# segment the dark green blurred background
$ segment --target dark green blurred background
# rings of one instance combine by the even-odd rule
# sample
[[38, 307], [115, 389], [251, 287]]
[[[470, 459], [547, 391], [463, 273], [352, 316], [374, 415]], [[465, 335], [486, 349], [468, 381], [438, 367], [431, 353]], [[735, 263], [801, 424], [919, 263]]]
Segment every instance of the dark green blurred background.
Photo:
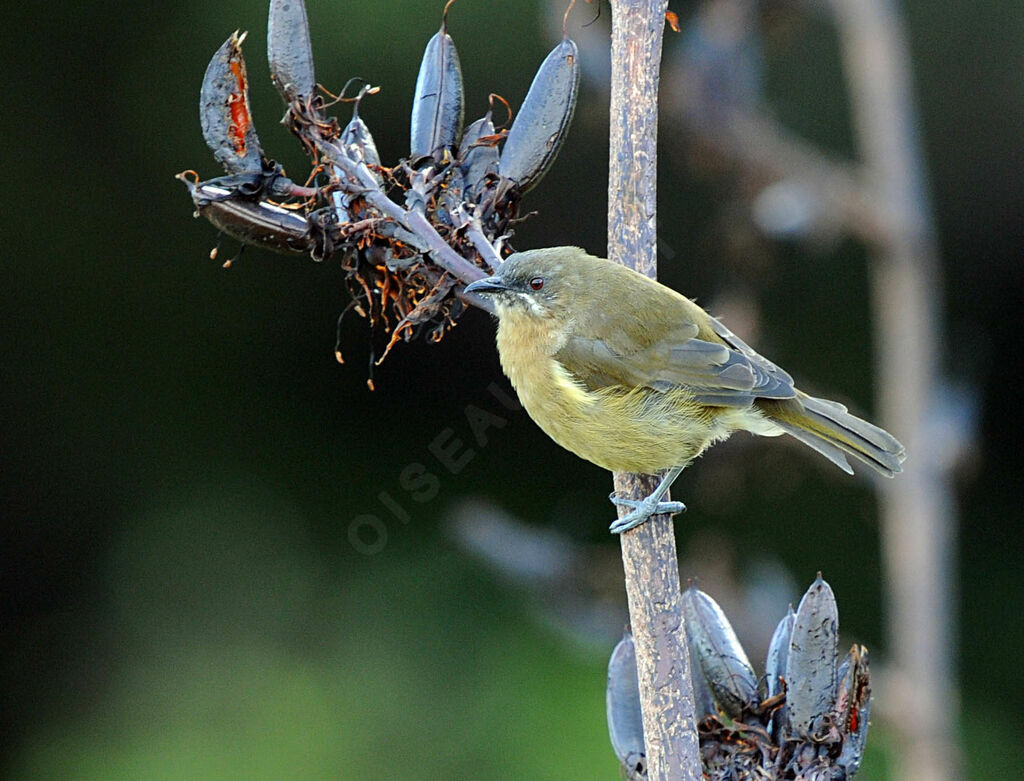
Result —
[[[246, 47], [255, 117], [265, 149], [296, 172], [304, 169], [299, 147], [276, 122], [283, 110], [266, 73], [263, 2], [181, 0], [176, 3], [21, 5], [6, 8], [4, 268], [0, 484], [3, 518], [0, 558], [4, 771], [13, 778], [471, 778], [592, 779], [617, 777], [604, 721], [604, 677], [610, 642], [564, 631], [530, 590], [498, 578], [456, 544], [445, 523], [459, 499], [476, 495], [606, 553], [613, 608], [620, 589], [607, 474], [558, 449], [520, 412], [477, 448], [463, 414], [467, 404], [502, 411], [486, 388], [501, 377], [487, 316], [471, 311], [441, 345], [401, 345], [375, 373], [376, 393], [366, 389], [369, 334], [354, 316], [343, 328], [344, 366], [333, 361], [335, 321], [346, 302], [338, 265], [248, 251], [229, 271], [207, 257], [216, 231], [191, 217], [191, 205], [173, 173], [192, 166], [208, 177], [220, 174], [200, 135], [196, 101], [207, 59], [235, 27], [252, 31]], [[947, 2], [906, 1], [923, 132], [945, 265], [948, 374], [976, 391], [981, 411], [979, 439], [959, 477], [959, 658], [963, 733], [971, 777], [1003, 779], [1020, 772], [1022, 620], [1019, 388], [1024, 387], [1019, 333], [1024, 237], [1024, 6], [1010, 0]], [[759, 347], [812, 387], [871, 411], [865, 253], [848, 240], [815, 251], [756, 243], [756, 260], [738, 264], [730, 192], [705, 168], [687, 166], [679, 130], [663, 124], [660, 199], [663, 279], [705, 303], [739, 281], [754, 290], [764, 310]], [[839, 596], [845, 642], [862, 641], [885, 666], [877, 521], [869, 488], [796, 448], [739, 439], [713, 451], [678, 484], [692, 510], [677, 522], [681, 550], [690, 562], [709, 546], [739, 574], [760, 560], [782, 563], [800, 592], [821, 568]], [[362, 110], [387, 163], [407, 152], [409, 101], [423, 45], [437, 27], [441, 0], [309, 0], [318, 80], [335, 89], [356, 74], [384, 87]], [[604, 252], [607, 104], [593, 88], [584, 89], [567, 150], [524, 206], [538, 212], [517, 234], [518, 249], [569, 242]], [[450, 21], [467, 80], [468, 119], [481, 114], [492, 90], [518, 105], [555, 32], [540, 2], [459, 1]], [[799, 22], [767, 53], [769, 98], [781, 121], [839, 155], [853, 152], [836, 46], [827, 25]], [[448, 427], [477, 454], [456, 476], [440, 468], [428, 445]], [[363, 556], [347, 540], [351, 521], [364, 513], [380, 517], [389, 534], [379, 553]], [[440, 478], [438, 496], [417, 504], [401, 486], [400, 472], [420, 462]], [[885, 778], [885, 725], [873, 732], [866, 778]], [[412, 519], [403, 524], [382, 504], [381, 491], [401, 503]]]

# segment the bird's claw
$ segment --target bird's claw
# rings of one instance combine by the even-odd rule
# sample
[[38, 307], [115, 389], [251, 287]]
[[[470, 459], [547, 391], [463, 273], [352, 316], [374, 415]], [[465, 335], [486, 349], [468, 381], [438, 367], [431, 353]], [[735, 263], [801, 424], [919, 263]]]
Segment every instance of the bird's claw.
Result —
[[648, 520], [652, 515], [661, 514], [676, 514], [686, 511], [686, 506], [682, 502], [674, 501], [659, 501], [652, 496], [642, 500], [636, 500], [619, 497], [613, 492], [609, 497], [610, 501], [617, 506], [629, 507], [633, 510], [625, 516], [614, 521], [609, 527], [609, 531], [614, 534], [619, 534], [640, 525]]

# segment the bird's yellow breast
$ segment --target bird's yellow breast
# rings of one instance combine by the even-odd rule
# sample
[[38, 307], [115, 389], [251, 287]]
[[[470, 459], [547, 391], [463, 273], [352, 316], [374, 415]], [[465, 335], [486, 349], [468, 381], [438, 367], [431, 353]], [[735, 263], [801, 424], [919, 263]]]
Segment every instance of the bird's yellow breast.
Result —
[[629, 388], [614, 385], [598, 389], [587, 389], [553, 357], [560, 347], [561, 334], [548, 320], [505, 311], [499, 322], [497, 341], [502, 366], [531, 418], [557, 443], [583, 458], [612, 471], [655, 473], [668, 467], [687, 464], [713, 442], [725, 438], [738, 426], [730, 411], [697, 404], [683, 388], [660, 393], [647, 388]]

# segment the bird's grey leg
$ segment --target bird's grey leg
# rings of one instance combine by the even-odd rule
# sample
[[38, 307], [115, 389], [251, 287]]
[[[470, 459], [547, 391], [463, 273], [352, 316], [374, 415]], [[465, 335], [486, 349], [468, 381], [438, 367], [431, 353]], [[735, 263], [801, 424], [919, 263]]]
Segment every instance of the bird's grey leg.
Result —
[[683, 503], [675, 501], [662, 502], [661, 500], [684, 467], [679, 466], [670, 468], [664, 475], [656, 488], [645, 499], [638, 501], [619, 497], [613, 492], [609, 497], [613, 505], [631, 507], [633, 511], [612, 523], [608, 530], [613, 533], [621, 533], [640, 525], [656, 514], [673, 514], [685, 511], [686, 507]]

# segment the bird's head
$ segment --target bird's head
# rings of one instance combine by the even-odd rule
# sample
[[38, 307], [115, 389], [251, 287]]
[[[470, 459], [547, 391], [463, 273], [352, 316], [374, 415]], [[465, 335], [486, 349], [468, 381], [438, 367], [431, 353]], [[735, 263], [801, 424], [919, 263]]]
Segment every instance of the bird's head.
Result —
[[589, 261], [596, 260], [577, 247], [554, 247], [514, 253], [505, 261], [494, 276], [478, 280], [466, 286], [465, 291], [489, 297], [493, 300], [498, 318], [509, 314], [546, 319], [556, 317], [581, 293], [583, 282], [584, 266]]

